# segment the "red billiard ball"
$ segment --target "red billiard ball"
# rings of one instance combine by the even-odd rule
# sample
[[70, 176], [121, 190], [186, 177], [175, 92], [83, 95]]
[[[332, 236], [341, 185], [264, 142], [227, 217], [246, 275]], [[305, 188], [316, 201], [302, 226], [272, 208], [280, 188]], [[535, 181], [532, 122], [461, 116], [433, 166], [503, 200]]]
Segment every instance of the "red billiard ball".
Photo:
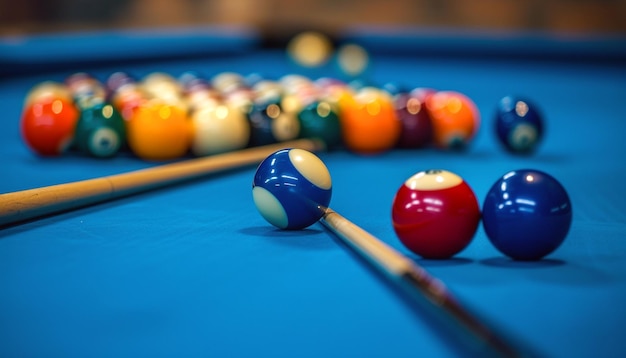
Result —
[[459, 176], [451, 172], [443, 170], [429, 170], [417, 173], [404, 182], [397, 192], [393, 201], [392, 212], [393, 227], [400, 240], [408, 249], [424, 258], [433, 259], [442, 259], [449, 258], [461, 251], [470, 243], [476, 231], [480, 221], [480, 210], [478, 202], [474, 193], [468, 184]]
[[79, 116], [79, 112], [73, 103], [65, 99], [49, 97], [33, 103], [26, 107], [22, 115], [21, 122], [21, 133], [24, 140], [28, 147], [38, 154], [46, 156], [53, 156], [62, 154], [70, 145], [73, 139], [75, 129]]

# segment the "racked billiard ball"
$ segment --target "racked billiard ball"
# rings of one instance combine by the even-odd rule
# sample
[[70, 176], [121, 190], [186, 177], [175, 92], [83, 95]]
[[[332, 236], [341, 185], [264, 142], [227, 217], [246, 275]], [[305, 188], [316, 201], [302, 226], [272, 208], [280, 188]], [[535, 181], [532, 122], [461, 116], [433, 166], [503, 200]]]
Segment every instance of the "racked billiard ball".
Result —
[[284, 111], [282, 107], [280, 98], [274, 98], [256, 102], [252, 106], [247, 113], [251, 129], [249, 146], [257, 146], [264, 145], [291, 140], [297, 138], [300, 133], [300, 125], [296, 114]]
[[508, 172], [495, 182], [489, 191], [483, 204], [483, 225], [488, 238], [499, 251], [514, 259], [521, 260], [538, 260], [549, 254], [558, 248], [567, 236], [572, 220], [572, 207], [568, 194], [562, 185], [553, 177], [545, 172], [529, 169]]
[[299, 122], [300, 131], [299, 136], [303, 138], [316, 138], [322, 140], [328, 148], [335, 148], [341, 141], [341, 128], [338, 111], [338, 107], [334, 101], [326, 96], [323, 89], [314, 82], [306, 78], [295, 75], [289, 75], [281, 78], [282, 93], [281, 106], [284, 111], [295, 116]]
[[78, 107], [89, 106], [91, 101], [95, 98], [97, 98], [103, 101], [107, 99], [107, 93], [103, 84], [94, 77], [86, 73], [81, 72], [70, 75], [66, 78], [65, 82], [73, 97], [75, 103]]
[[135, 155], [145, 160], [167, 160], [176, 159], [186, 154], [191, 144], [191, 125], [185, 109], [162, 101], [153, 99], [147, 102], [136, 109], [131, 119], [127, 121], [127, 131], [128, 145]]
[[61, 99], [70, 103], [73, 99], [72, 95], [68, 87], [64, 84], [58, 82], [50, 81], [44, 81], [36, 85], [28, 92], [26, 97], [24, 101], [24, 106], [25, 108], [31, 105], [36, 102], [40, 102], [48, 99]]
[[526, 99], [513, 96], [508, 96], [501, 99], [498, 103], [495, 118], [495, 128], [497, 137], [506, 150], [518, 154], [530, 154], [536, 149], [543, 136], [543, 119], [535, 104]]
[[461, 251], [471, 242], [480, 221], [480, 210], [478, 202], [474, 193], [468, 184], [458, 175], [444, 170], [429, 170], [417, 173], [404, 182], [397, 192], [393, 200], [392, 211], [392, 218], [394, 230], [402, 243], [411, 251], [427, 259], [442, 259], [449, 258]]
[[377, 154], [392, 149], [396, 144], [401, 133], [402, 124], [397, 117], [391, 96], [386, 91], [371, 87], [367, 87], [356, 92], [353, 96], [348, 93], [344, 93], [339, 101], [340, 120], [342, 133], [342, 139], [347, 149], [360, 154]]
[[397, 93], [394, 97], [394, 102], [398, 118], [402, 124], [402, 129], [398, 144], [399, 148], [423, 148], [429, 146], [433, 136], [432, 121], [426, 106], [426, 99], [431, 95], [435, 93], [435, 90], [422, 88], [418, 88], [410, 92], [403, 92]]
[[72, 143], [74, 136], [75, 127], [79, 117], [79, 111], [72, 102], [62, 98], [46, 97], [32, 103], [27, 106], [23, 111], [20, 124], [22, 137], [29, 148], [38, 154], [46, 156], [54, 156], [62, 154]]
[[312, 102], [300, 110], [298, 114], [298, 119], [300, 123], [300, 137], [307, 138], [316, 138], [322, 140], [328, 148], [336, 148], [341, 142], [341, 125], [337, 111], [329, 101], [321, 100]]
[[313, 153], [300, 149], [284, 149], [276, 152], [267, 157], [258, 167], [254, 176], [252, 189], [253, 199], [257, 209], [266, 221], [279, 228], [292, 230], [306, 228], [319, 220], [330, 203], [332, 188], [330, 173], [324, 163]]
[[190, 117], [192, 128], [192, 136], [191, 149], [194, 155], [199, 156], [203, 156], [222, 153], [244, 148], [247, 146], [250, 136], [250, 126], [245, 113], [236, 108], [223, 104], [212, 105], [207, 105], [201, 106], [193, 111]]
[[75, 144], [80, 151], [91, 156], [101, 158], [106, 158], [114, 156], [126, 142], [126, 130], [124, 120], [119, 112], [110, 104], [99, 101], [95, 101], [89, 105], [84, 104], [84, 106], [81, 110], [80, 116], [76, 125], [75, 138]]
[[426, 103], [432, 121], [433, 133], [433, 141], [436, 146], [442, 149], [448, 149], [457, 150], [466, 148], [472, 140], [478, 131], [480, 126], [480, 115], [477, 107], [471, 99], [463, 94], [455, 91], [439, 91], [427, 98]]

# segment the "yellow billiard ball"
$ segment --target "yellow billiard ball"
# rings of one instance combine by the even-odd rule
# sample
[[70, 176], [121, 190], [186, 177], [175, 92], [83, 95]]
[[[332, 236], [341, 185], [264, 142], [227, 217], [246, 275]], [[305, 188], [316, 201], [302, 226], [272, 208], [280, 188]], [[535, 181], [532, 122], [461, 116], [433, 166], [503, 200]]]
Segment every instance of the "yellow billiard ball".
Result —
[[178, 158], [186, 154], [190, 147], [191, 141], [191, 128], [190, 121], [185, 110], [175, 105], [170, 104], [157, 100], [151, 100], [136, 109], [131, 119], [127, 122], [128, 132], [128, 143], [130, 148], [138, 157], [148, 160], [168, 160]]

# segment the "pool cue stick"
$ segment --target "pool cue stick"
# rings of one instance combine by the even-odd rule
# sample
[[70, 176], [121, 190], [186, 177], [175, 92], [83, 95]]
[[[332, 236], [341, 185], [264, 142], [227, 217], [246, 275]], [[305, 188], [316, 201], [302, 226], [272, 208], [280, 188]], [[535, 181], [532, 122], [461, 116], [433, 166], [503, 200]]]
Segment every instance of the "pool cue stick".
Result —
[[26, 190], [3, 194], [0, 194], [0, 228], [28, 220], [103, 202], [130, 195], [155, 189], [231, 169], [259, 163], [273, 152], [285, 148], [297, 148], [312, 151], [324, 150], [324, 145], [321, 141], [306, 139], [291, 141], [245, 149], [228, 153], [193, 159], [120, 174]]
[[514, 344], [470, 313], [457, 302], [448, 291], [442, 282], [433, 277], [413, 261], [395, 250], [333, 210], [327, 207], [320, 221], [326, 227], [356, 252], [370, 263], [380, 269], [382, 273], [401, 288], [408, 296], [431, 314], [454, 333], [458, 340], [480, 357], [534, 357], [535, 354]]

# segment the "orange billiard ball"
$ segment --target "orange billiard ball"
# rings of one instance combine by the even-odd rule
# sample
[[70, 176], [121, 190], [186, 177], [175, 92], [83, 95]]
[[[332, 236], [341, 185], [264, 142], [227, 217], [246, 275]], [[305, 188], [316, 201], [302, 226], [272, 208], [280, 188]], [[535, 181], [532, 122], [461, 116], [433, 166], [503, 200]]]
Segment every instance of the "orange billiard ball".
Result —
[[344, 93], [339, 100], [340, 118], [343, 140], [346, 147], [351, 151], [362, 154], [375, 154], [384, 152], [394, 147], [401, 133], [402, 126], [397, 117], [393, 101], [390, 95], [381, 90], [367, 87], [358, 91], [354, 96]]
[[476, 105], [470, 98], [461, 93], [453, 91], [440, 91], [428, 97], [426, 103], [432, 122], [434, 144], [439, 148], [448, 149], [462, 149], [467, 147], [478, 131], [480, 124], [480, 115]]
[[62, 154], [71, 144], [74, 136], [75, 129], [80, 113], [73, 103], [63, 98], [57, 98], [46, 96], [46, 97], [32, 103], [25, 108], [22, 115], [20, 125], [21, 133], [24, 140], [28, 147], [36, 153], [45, 156], [54, 156]]
[[186, 111], [180, 107], [157, 100], [151, 100], [137, 108], [129, 121], [127, 121], [128, 139], [128, 144], [131, 149], [138, 157], [148, 160], [168, 160], [178, 158], [186, 154], [190, 147], [191, 141], [191, 125]]

